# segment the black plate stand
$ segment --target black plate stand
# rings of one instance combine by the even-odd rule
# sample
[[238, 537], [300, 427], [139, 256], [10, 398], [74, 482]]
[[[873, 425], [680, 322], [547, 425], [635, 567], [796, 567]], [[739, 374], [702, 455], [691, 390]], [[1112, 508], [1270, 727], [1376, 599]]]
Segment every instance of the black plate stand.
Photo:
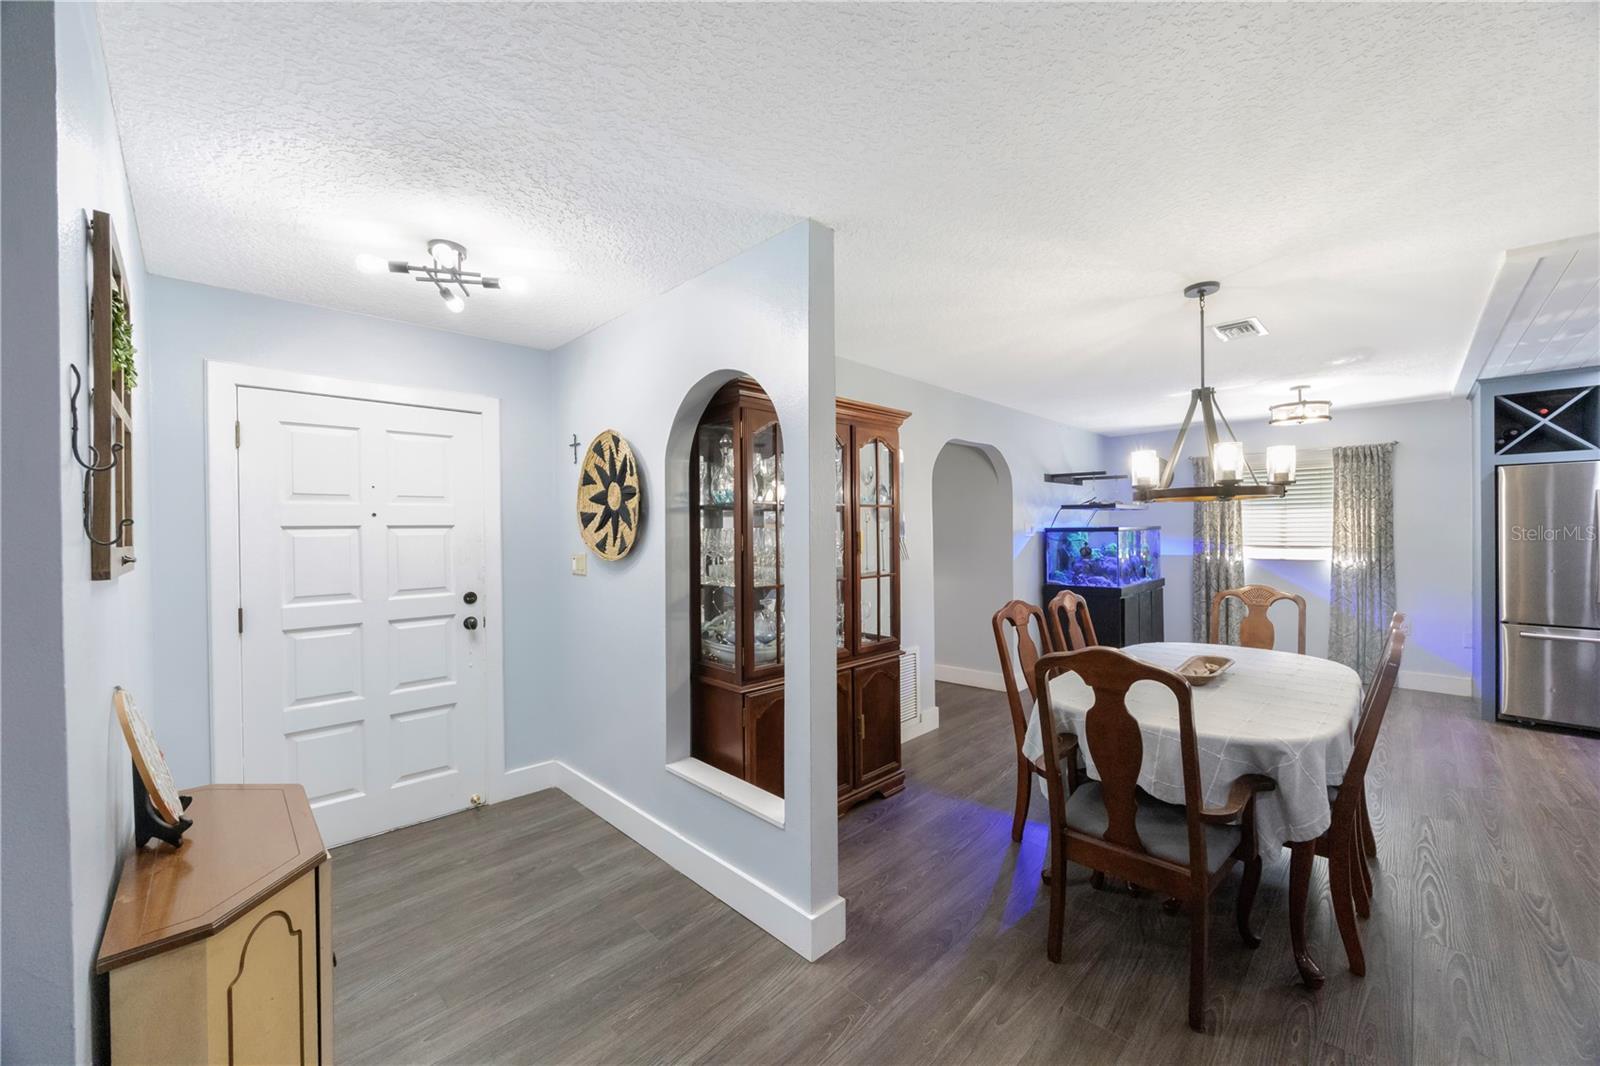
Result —
[[[158, 839], [176, 847], [181, 845], [184, 832], [193, 825], [193, 821], [181, 815], [176, 824], [169, 823], [163, 819], [155, 809], [138, 768], [133, 766], [134, 808], [134, 834], [136, 847], [142, 847], [151, 839]], [[185, 810], [191, 804], [192, 796], [179, 796]]]

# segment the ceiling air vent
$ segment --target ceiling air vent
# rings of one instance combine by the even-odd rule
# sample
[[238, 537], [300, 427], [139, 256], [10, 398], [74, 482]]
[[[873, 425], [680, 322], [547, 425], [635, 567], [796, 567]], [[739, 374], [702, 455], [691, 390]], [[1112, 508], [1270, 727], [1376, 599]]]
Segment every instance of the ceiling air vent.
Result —
[[1212, 326], [1212, 330], [1219, 339], [1225, 342], [1244, 337], [1265, 336], [1268, 332], [1259, 320], [1254, 317], [1220, 324]]

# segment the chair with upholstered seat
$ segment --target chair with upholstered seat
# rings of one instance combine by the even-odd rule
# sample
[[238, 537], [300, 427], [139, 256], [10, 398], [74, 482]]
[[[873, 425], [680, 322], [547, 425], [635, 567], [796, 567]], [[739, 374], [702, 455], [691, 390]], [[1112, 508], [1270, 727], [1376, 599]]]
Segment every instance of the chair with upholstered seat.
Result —
[[1099, 645], [1087, 602], [1082, 596], [1068, 589], [1061, 589], [1045, 607], [1053, 651], [1073, 651]]
[[1314, 841], [1291, 843], [1290, 894], [1291, 938], [1304, 983], [1312, 987], [1320, 986], [1324, 977], [1305, 955], [1304, 909], [1314, 857], [1327, 857], [1330, 892], [1338, 927], [1352, 974], [1365, 975], [1364, 954], [1355, 920], [1358, 913], [1363, 917], [1369, 916], [1372, 884], [1366, 865], [1364, 837], [1371, 832], [1366, 826], [1365, 776], [1395, 685], [1405, 642], [1404, 615], [1397, 613], [1389, 630], [1382, 666], [1367, 691], [1358, 721], [1354, 750], [1340, 785], [1328, 787], [1332, 813], [1330, 827]]
[[[1051, 647], [1043, 613], [1039, 607], [1020, 600], [1012, 600], [994, 614], [992, 624], [1013, 726], [1017, 761], [1017, 776], [1012, 838], [1020, 843], [1030, 802], [1033, 776], [1045, 774], [1043, 766], [1026, 758], [1022, 752], [1027, 730], [1028, 714], [1037, 701], [1033, 685], [1035, 666], [1043, 649], [1049, 651]], [[1068, 789], [1077, 788], [1077, 739], [1067, 733], [1057, 744], [1063, 758], [1067, 759]], [[1027, 701], [1025, 705], [1017, 681], [1018, 664], [1027, 692]], [[1013, 637], [1007, 639], [1008, 627]]]
[[[1050, 906], [1046, 953], [1053, 963], [1062, 959], [1067, 861], [1164, 894], [1188, 911], [1191, 937], [1188, 1018], [1191, 1027], [1202, 1032], [1208, 949], [1208, 901], [1235, 862], [1243, 863], [1243, 877], [1238, 891], [1236, 919], [1240, 935], [1252, 949], [1261, 943], [1248, 922], [1262, 867], [1255, 831], [1254, 794], [1277, 787], [1270, 778], [1247, 774], [1232, 782], [1226, 803], [1216, 809], [1203, 807], [1190, 685], [1182, 677], [1109, 648], [1093, 647], [1073, 652], [1055, 652], [1040, 658], [1036, 667], [1041, 723], [1054, 722], [1049, 681], [1061, 674], [1076, 673], [1095, 696], [1083, 722], [1082, 740], [1100, 778], [1069, 793], [1060, 773], [1056, 729], [1044, 729], [1044, 768], [1050, 815]], [[1127, 709], [1127, 691], [1137, 682], [1152, 682], [1169, 690], [1176, 701], [1184, 804], [1180, 806], [1157, 802], [1138, 787], [1145, 743], [1139, 723]]]
[[1221, 608], [1225, 600], [1232, 598], [1241, 602], [1247, 610], [1239, 628], [1239, 646], [1270, 650], [1274, 648], [1276, 631], [1268, 616], [1269, 607], [1280, 601], [1291, 601], [1298, 608], [1298, 629], [1297, 650], [1301, 655], [1306, 653], [1307, 604], [1303, 597], [1284, 592], [1267, 585], [1252, 584], [1220, 591], [1213, 598], [1210, 610], [1209, 639], [1210, 643], [1226, 643], [1220, 623]]

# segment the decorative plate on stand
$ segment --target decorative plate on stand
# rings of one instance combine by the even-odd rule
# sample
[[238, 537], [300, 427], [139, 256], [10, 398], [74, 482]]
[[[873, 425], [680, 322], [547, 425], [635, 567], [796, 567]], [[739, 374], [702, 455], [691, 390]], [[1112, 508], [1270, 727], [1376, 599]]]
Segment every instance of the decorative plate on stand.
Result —
[[182, 817], [184, 808], [164, 756], [148, 723], [126, 690], [119, 686], [113, 691], [114, 704], [123, 733], [130, 749], [134, 764], [157, 812], [170, 822], [177, 823]]
[[616, 431], [604, 430], [591, 442], [583, 460], [577, 494], [577, 511], [581, 535], [586, 545], [602, 559], [617, 561], [629, 554], [637, 540], [643, 509], [642, 491], [637, 463], [629, 444]]

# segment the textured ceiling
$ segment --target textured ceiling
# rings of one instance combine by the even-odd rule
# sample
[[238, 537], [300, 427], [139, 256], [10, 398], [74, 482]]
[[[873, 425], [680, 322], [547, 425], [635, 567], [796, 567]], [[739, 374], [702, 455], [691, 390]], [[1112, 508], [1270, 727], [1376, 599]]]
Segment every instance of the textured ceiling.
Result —
[[[157, 273], [551, 348], [809, 215], [836, 229], [838, 355], [1094, 429], [1170, 424], [1196, 375], [1194, 304], [1180, 295], [1186, 281], [1220, 278], [1214, 318], [1260, 317], [1270, 336], [1210, 346], [1210, 372], [1237, 424], [1301, 383], [1342, 404], [1448, 393], [1505, 250], [1600, 230], [1597, 5], [551, 5], [125, 5], [100, 8], [105, 49], [148, 266]], [[356, 252], [419, 259], [427, 236], [465, 241], [476, 269], [526, 276], [527, 294], [481, 294], [457, 317], [413, 282], [353, 271]]]

